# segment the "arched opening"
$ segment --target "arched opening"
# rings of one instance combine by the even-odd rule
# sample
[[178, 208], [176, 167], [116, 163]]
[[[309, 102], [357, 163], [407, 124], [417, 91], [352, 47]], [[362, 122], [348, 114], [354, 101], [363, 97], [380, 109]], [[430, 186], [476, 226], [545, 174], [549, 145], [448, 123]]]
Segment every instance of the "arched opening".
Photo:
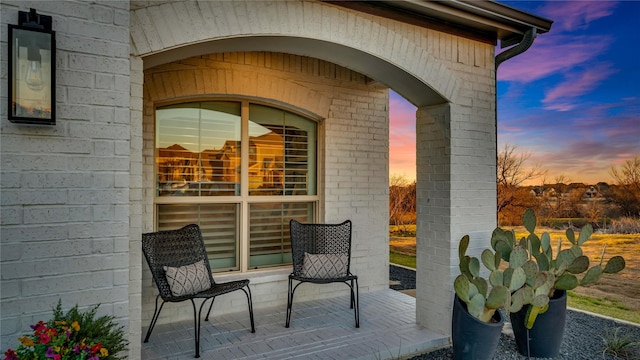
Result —
[[311, 57], [323, 60], [351, 69], [387, 86], [418, 107], [435, 105], [444, 103], [448, 101], [443, 95], [434, 90], [432, 86], [400, 67], [387, 61], [380, 57], [355, 48], [349, 47], [336, 43], [311, 38], [278, 36], [252, 36], [250, 37], [238, 37], [216, 40], [211, 40], [171, 49], [150, 55], [144, 57], [144, 68], [148, 68], [186, 58], [205, 54], [244, 51], [263, 51], [285, 53]]
[[[145, 65], [143, 133], [145, 141], [145, 163], [151, 165], [145, 171], [147, 179], [146, 188], [154, 189], [167, 184], [158, 168], [164, 159], [159, 154], [175, 150], [172, 142], [153, 149], [148, 145], [156, 144], [163, 131], [158, 122], [158, 111], [194, 102], [233, 102], [241, 105], [234, 113], [238, 124], [255, 122], [252, 102], [290, 110], [314, 119], [318, 124], [317, 149], [318, 157], [315, 172], [309, 171], [306, 176], [317, 174], [317, 193], [306, 194], [295, 200], [296, 204], [310, 207], [308, 221], [337, 222], [348, 218], [354, 220], [358, 244], [368, 251], [354, 254], [354, 268], [371, 273], [361, 283], [371, 290], [388, 288], [388, 215], [383, 211], [388, 201], [385, 197], [373, 197], [366, 194], [384, 194], [388, 189], [388, 87], [352, 69], [325, 60], [286, 53], [259, 51], [232, 52], [201, 54], [150, 67]], [[286, 258], [269, 268], [254, 266], [253, 241], [254, 208], [256, 204], [271, 205], [283, 201], [268, 196], [283, 196], [276, 194], [260, 194], [254, 198], [250, 188], [245, 189], [240, 181], [239, 187], [222, 200], [210, 201], [201, 197], [188, 200], [199, 206], [193, 210], [200, 215], [205, 203], [235, 204], [229, 212], [228, 219], [236, 219], [234, 251], [228, 258], [237, 260], [223, 277], [235, 272], [255, 277], [277, 274], [266, 287], [281, 286], [288, 272]], [[157, 224], [148, 231], [157, 230], [168, 222], [161, 218], [175, 208], [181, 198], [150, 190], [145, 200], [151, 210], [143, 214], [143, 224]], [[244, 141], [237, 141], [238, 145], [247, 144], [242, 154], [249, 154], [244, 166], [239, 155], [237, 162], [242, 168], [238, 177], [246, 176], [246, 183], [251, 184], [251, 138], [248, 132]], [[150, 304], [152, 289], [147, 286], [143, 291], [143, 304]], [[330, 297], [332, 293], [310, 294], [301, 293], [302, 298]], [[194, 183], [195, 172], [190, 170], [188, 183]], [[280, 224], [289, 224], [282, 214]], [[190, 194], [192, 184], [175, 184], [189, 187]], [[282, 240], [287, 240], [285, 226]], [[211, 182], [205, 169], [205, 180]], [[182, 191], [167, 193], [184, 195]], [[372, 223], [373, 216], [381, 220]], [[367, 200], [356, 202], [359, 197]]]

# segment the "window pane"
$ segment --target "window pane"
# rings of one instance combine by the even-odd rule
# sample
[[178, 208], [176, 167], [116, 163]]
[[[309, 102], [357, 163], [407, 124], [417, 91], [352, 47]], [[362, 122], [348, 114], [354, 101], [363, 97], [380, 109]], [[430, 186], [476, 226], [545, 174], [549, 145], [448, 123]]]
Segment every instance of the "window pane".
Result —
[[249, 138], [249, 195], [315, 195], [316, 143], [316, 123], [300, 116], [281, 110], [259, 105], [250, 105]]
[[176, 105], [158, 108], [156, 112], [156, 137], [158, 176], [157, 191], [158, 196], [229, 196], [240, 195], [240, 155], [241, 137], [240, 104], [231, 102], [207, 102]]
[[249, 213], [249, 241], [250, 245], [249, 264], [250, 268], [257, 268], [291, 263], [291, 253], [289, 227], [289, 220], [295, 219], [301, 222], [310, 222], [313, 218], [313, 203], [266, 203], [250, 204]]
[[238, 204], [208, 204], [204, 205], [192, 204], [170, 205], [164, 204], [157, 207], [158, 231], [177, 229], [189, 224], [195, 223], [200, 226], [212, 271], [238, 270], [238, 261], [237, 244], [239, 240], [237, 222]]
[[[200, 224], [212, 269], [216, 271], [240, 270], [239, 258], [247, 259], [249, 269], [291, 264], [289, 232], [289, 220], [293, 218], [306, 223], [314, 220], [315, 200], [307, 202], [281, 202], [292, 198], [263, 199], [270, 203], [251, 203], [251, 196], [316, 195], [316, 142], [317, 126], [316, 122], [289, 112], [265, 106], [249, 104], [249, 119], [241, 119], [241, 102], [195, 102], [156, 108], [156, 125], [157, 203], [157, 223], [157, 230], [176, 229], [191, 223]], [[247, 139], [248, 156], [241, 170], [241, 140]], [[246, 193], [241, 193], [241, 171], [246, 171]], [[178, 201], [161, 198], [169, 196], [184, 196], [183, 200]], [[203, 196], [218, 196], [216, 200], [195, 199]], [[240, 215], [248, 212], [248, 219]], [[241, 239], [242, 234], [248, 234], [246, 239]], [[232, 200], [219, 196], [229, 196]]]

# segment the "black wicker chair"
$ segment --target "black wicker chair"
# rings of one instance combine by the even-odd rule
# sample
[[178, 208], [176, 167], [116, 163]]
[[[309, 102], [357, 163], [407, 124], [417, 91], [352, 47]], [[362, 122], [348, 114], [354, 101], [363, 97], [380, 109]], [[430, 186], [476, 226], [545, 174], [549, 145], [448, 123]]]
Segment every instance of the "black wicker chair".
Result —
[[[144, 341], [147, 343], [165, 302], [179, 302], [190, 300], [192, 304], [194, 313], [195, 347], [195, 357], [199, 358], [200, 327], [202, 310], [207, 301], [211, 298], [211, 303], [204, 321], [208, 321], [215, 297], [241, 289], [247, 297], [252, 333], [255, 331], [251, 293], [248, 279], [221, 283], [216, 283], [213, 278], [199, 225], [191, 224], [180, 229], [142, 234], [142, 241], [143, 252], [159, 291], [156, 301], [154, 313]], [[196, 312], [195, 298], [204, 299], [200, 305], [199, 311]], [[158, 308], [158, 301], [161, 297], [162, 303]]]
[[[348, 220], [340, 224], [304, 224], [294, 220], [290, 220], [290, 233], [293, 267], [293, 271], [288, 278], [288, 299], [286, 319], [286, 328], [290, 325], [294, 292], [301, 283], [306, 283], [324, 284], [342, 282], [350, 287], [350, 307], [354, 310], [356, 328], [359, 328], [359, 322], [358, 277], [350, 272], [351, 248], [351, 221]], [[294, 288], [293, 280], [299, 281]]]

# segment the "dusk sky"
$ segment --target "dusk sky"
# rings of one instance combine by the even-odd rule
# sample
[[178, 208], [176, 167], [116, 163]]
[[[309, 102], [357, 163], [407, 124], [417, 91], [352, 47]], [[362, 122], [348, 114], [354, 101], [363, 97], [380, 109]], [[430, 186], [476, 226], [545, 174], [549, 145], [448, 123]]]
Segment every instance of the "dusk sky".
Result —
[[[609, 170], [640, 154], [640, 1], [500, 1], [505, 4], [555, 21], [550, 32], [538, 36], [530, 49], [500, 65], [498, 72], [498, 146], [501, 150], [505, 144], [516, 146], [519, 152], [532, 154], [527, 165], [539, 164], [548, 171], [546, 182], [552, 182], [559, 174], [573, 182], [596, 183], [600, 181], [613, 183]], [[390, 175], [402, 175], [411, 180], [415, 180], [415, 107], [395, 93], [391, 91]], [[542, 178], [532, 183], [541, 184]]]

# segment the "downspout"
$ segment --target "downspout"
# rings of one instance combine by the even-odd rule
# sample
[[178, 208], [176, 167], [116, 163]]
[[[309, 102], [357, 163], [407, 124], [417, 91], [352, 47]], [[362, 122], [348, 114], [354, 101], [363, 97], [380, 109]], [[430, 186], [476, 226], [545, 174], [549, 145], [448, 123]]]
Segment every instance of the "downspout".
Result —
[[[496, 87], [495, 96], [495, 120], [496, 148], [496, 172], [497, 170], [499, 149], [498, 148], [498, 141], [497, 136], [498, 132], [497, 119], [498, 112], [497, 111], [498, 102], [497, 79], [497, 73], [499, 65], [504, 62], [526, 51], [534, 42], [537, 32], [536, 28], [532, 27], [524, 34], [522, 40], [516, 45], [500, 53], [495, 56], [495, 83]], [[496, 211], [496, 224], [500, 227], [498, 212]], [[496, 196], [496, 210], [498, 205], [498, 196]], [[496, 191], [498, 185], [496, 181]]]
[[502, 52], [495, 56], [495, 60], [496, 78], [497, 76], [497, 70], [499, 65], [505, 61], [514, 57], [526, 51], [533, 43], [535, 39], [537, 31], [535, 27], [531, 27], [523, 36], [521, 42], [514, 46]]

